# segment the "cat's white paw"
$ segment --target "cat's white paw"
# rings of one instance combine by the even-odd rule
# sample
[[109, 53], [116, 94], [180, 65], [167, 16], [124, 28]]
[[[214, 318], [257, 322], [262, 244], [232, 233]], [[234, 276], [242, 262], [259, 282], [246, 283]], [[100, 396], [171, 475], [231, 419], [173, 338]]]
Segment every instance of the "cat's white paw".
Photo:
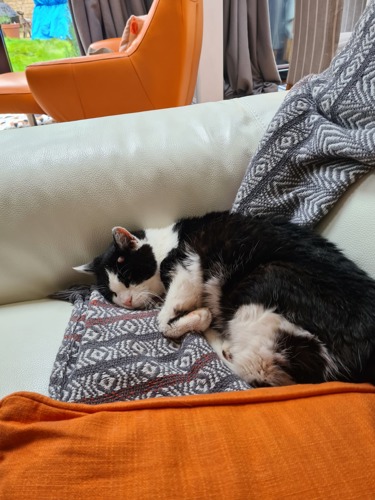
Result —
[[162, 328], [159, 321], [159, 324], [162, 332], [165, 337], [172, 338], [178, 338], [187, 333], [192, 331], [199, 332], [204, 332], [210, 326], [212, 319], [212, 315], [208, 308], [199, 308], [184, 315], [171, 320]]
[[210, 345], [216, 353], [221, 361], [225, 364], [230, 368], [232, 368], [231, 360], [232, 358], [231, 349], [230, 351], [231, 345], [229, 340], [225, 339], [222, 334], [215, 330], [210, 328], [204, 332], [204, 336]]
[[159, 329], [163, 332], [167, 330], [169, 325], [176, 321], [178, 319], [185, 316], [191, 312], [195, 311], [199, 309], [198, 303], [191, 303], [184, 300], [183, 302], [170, 301], [167, 299], [164, 304], [159, 313], [158, 317]]
[[232, 362], [232, 358], [231, 345], [229, 341], [224, 341], [222, 345], [222, 355], [224, 359], [228, 362]]

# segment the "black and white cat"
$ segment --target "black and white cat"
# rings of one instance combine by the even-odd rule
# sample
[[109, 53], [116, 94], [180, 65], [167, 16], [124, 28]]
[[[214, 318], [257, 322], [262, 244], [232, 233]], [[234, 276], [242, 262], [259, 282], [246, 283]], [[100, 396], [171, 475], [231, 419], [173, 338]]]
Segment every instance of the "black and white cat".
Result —
[[113, 242], [107, 250], [90, 263], [74, 269], [95, 274], [100, 291], [110, 301], [120, 306], [137, 309], [153, 307], [158, 300], [165, 296], [158, 318], [161, 331], [167, 337], [175, 339], [192, 330], [203, 332], [210, 343], [232, 370], [249, 383], [256, 386], [301, 383], [317, 383], [331, 380], [375, 382], [375, 281], [348, 259], [331, 243], [312, 231], [278, 219], [257, 218], [224, 212], [214, 212], [201, 217], [183, 219], [166, 228], [132, 232], [120, 227], [113, 228]]

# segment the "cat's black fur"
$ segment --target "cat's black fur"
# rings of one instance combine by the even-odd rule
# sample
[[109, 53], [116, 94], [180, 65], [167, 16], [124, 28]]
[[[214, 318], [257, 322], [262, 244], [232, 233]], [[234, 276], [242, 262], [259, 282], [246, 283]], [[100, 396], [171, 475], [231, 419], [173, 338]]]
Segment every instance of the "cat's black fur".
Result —
[[[375, 281], [338, 250], [336, 246], [311, 230], [277, 219], [257, 218], [224, 212], [215, 212], [204, 216], [179, 220], [173, 228], [178, 234], [178, 246], [170, 251], [160, 265], [160, 276], [167, 291], [177, 263], [185, 263], [191, 252], [198, 253], [205, 283], [214, 275], [221, 275], [220, 314], [213, 318], [213, 327], [225, 333], [226, 326], [242, 304], [259, 304], [280, 314], [290, 322], [313, 334], [314, 339], [288, 335], [282, 331], [278, 332], [277, 349], [288, 355], [288, 361], [283, 368], [296, 382], [321, 382], [328, 379], [323, 370], [327, 362], [320, 351], [322, 343], [341, 368], [333, 378], [338, 380], [375, 382], [374, 364], [375, 342]], [[111, 292], [105, 289], [109, 282], [103, 269], [108, 268], [118, 273], [122, 281], [140, 282], [154, 272], [156, 264], [150, 245], [143, 245], [137, 250], [118, 248], [114, 242], [107, 252], [94, 260], [93, 270], [106, 297], [111, 300]], [[123, 263], [118, 263], [118, 256], [124, 256]]]
[[[120, 250], [113, 241], [104, 253], [96, 257], [91, 264], [92, 270], [96, 276], [98, 287], [102, 295], [110, 302], [112, 302], [113, 294], [109, 288], [108, 274], [106, 273], [106, 269], [111, 270], [117, 274], [127, 288], [130, 283], [135, 284], [139, 284], [152, 276], [157, 271], [157, 264], [152, 249], [149, 245], [143, 245], [136, 253], [129, 248]], [[141, 230], [133, 233], [133, 235], [141, 239], [145, 237], [145, 232]], [[124, 258], [124, 263], [120, 264], [118, 261], [119, 256]]]

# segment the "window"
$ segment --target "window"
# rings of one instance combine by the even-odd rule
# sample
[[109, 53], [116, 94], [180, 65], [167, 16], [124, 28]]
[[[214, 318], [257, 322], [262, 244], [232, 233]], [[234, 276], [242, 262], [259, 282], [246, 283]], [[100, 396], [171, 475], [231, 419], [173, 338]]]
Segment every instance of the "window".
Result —
[[293, 35], [293, 29], [295, 6], [295, 0], [268, 0], [269, 4], [270, 19], [272, 43], [276, 62], [282, 80], [285, 79], [288, 69], [290, 60]]
[[11, 68], [14, 71], [23, 71], [29, 64], [36, 62], [78, 56], [80, 53], [69, 7], [68, 0], [9, 0], [0, 4], [0, 24]]

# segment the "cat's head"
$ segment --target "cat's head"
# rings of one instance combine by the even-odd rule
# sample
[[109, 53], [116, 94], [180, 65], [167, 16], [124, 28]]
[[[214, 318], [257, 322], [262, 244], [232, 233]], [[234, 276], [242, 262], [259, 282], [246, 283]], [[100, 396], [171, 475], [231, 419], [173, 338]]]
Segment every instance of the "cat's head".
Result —
[[99, 290], [106, 299], [119, 306], [131, 309], [144, 309], [152, 307], [165, 294], [165, 289], [161, 280], [157, 262], [152, 247], [148, 244], [143, 231], [133, 234], [121, 227], [112, 228], [113, 242], [105, 252], [97, 257], [92, 262], [73, 268], [78, 271], [95, 275]]

